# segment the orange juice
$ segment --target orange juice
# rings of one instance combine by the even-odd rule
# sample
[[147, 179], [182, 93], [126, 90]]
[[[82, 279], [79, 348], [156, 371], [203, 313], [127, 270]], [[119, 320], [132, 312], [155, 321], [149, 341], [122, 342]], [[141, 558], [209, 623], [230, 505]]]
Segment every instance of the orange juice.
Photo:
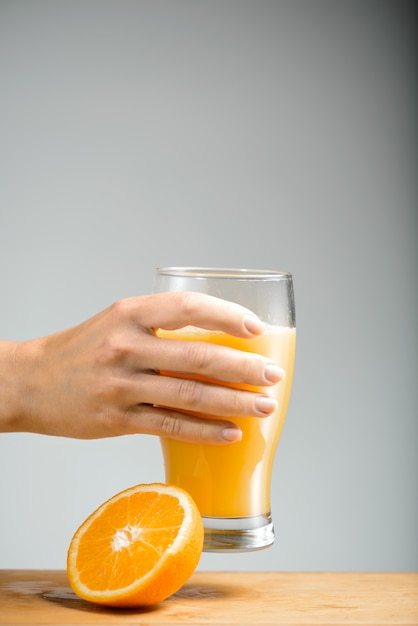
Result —
[[286, 371], [286, 379], [273, 387], [256, 388], [240, 384], [232, 385], [238, 388], [245, 388], [270, 394], [277, 398], [279, 406], [275, 414], [264, 418], [234, 417], [229, 419], [241, 427], [243, 435], [241, 441], [230, 445], [193, 444], [162, 438], [161, 443], [164, 457], [166, 482], [181, 486], [192, 495], [202, 515], [213, 517], [238, 517], [263, 515], [270, 512], [270, 483], [273, 460], [285, 419], [292, 383], [295, 356], [296, 334], [295, 328], [281, 327], [267, 327], [265, 334], [249, 339], [238, 338], [222, 333], [188, 327], [177, 331], [158, 331], [158, 336], [195, 341], [205, 341], [232, 347], [236, 349], [260, 354], [269, 358]]

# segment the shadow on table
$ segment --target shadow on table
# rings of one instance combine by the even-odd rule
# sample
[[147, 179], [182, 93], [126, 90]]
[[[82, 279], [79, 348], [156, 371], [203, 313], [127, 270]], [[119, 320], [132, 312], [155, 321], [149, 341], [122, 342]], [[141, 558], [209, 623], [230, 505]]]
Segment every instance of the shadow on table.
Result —
[[123, 608], [109, 607], [86, 601], [80, 598], [72, 591], [70, 587], [58, 587], [38, 594], [42, 599], [59, 605], [63, 607], [80, 611], [98, 614], [115, 614], [123, 612], [125, 614], [144, 614], [153, 612], [158, 610], [161, 605], [157, 605], [134, 608]]
[[155, 605], [133, 608], [124, 608], [108, 607], [86, 601], [80, 598], [72, 591], [70, 587], [58, 587], [36, 593], [40, 598], [49, 602], [54, 603], [66, 608], [99, 614], [114, 614], [118, 613], [131, 614], [144, 614], [157, 611], [165, 605], [176, 600], [207, 600], [227, 597], [232, 595], [236, 595], [236, 588], [223, 585], [220, 587], [212, 585], [199, 585], [191, 583], [186, 583], [182, 588], [163, 602]]

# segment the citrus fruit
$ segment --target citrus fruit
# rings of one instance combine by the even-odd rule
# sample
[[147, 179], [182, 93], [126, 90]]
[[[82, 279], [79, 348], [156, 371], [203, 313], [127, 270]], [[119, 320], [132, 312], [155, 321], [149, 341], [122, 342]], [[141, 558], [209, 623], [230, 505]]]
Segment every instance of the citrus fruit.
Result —
[[70, 584], [74, 592], [80, 597], [93, 602], [110, 606], [129, 607], [149, 605], [162, 601], [177, 591], [189, 578], [198, 564], [203, 546], [203, 524], [194, 500], [187, 492], [176, 486], [155, 483], [146, 485], [140, 484], [114, 495], [89, 516], [74, 534], [68, 550], [67, 571]]

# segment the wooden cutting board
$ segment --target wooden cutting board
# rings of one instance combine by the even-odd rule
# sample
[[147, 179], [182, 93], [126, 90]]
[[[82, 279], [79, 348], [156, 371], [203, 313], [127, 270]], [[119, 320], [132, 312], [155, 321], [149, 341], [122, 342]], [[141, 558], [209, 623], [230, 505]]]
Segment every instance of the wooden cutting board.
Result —
[[418, 625], [418, 573], [337, 573], [229, 572], [196, 572], [181, 590], [163, 603], [151, 608], [134, 610], [106, 609], [86, 602], [76, 597], [71, 590], [64, 571], [38, 570], [0, 570], [0, 624], [48, 625], [53, 624], [67, 625], [96, 624], [179, 626], [236, 625], [242, 626], [283, 625], [293, 626], [366, 625], [381, 626], [392, 625], [403, 626]]

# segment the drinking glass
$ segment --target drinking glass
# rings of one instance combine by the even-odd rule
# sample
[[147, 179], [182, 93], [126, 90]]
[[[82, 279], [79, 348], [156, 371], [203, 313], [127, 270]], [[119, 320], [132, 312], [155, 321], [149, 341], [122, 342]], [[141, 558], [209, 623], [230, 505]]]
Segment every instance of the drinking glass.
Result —
[[273, 387], [260, 388], [232, 383], [233, 387], [266, 392], [278, 400], [278, 410], [268, 418], [253, 418], [237, 416], [231, 420], [242, 429], [242, 440], [230, 445], [194, 444], [161, 437], [166, 482], [180, 486], [192, 495], [201, 513], [205, 531], [204, 552], [245, 552], [268, 547], [274, 542], [274, 530], [270, 507], [270, 492], [273, 462], [285, 419], [291, 390], [295, 355], [296, 335], [294, 297], [292, 275], [286, 272], [227, 268], [164, 267], [155, 269], [154, 292], [192, 291], [205, 293], [243, 305], [259, 316], [265, 324], [264, 334], [249, 339], [237, 338], [222, 332], [188, 327], [173, 331], [158, 330], [157, 335], [192, 341], [207, 341], [266, 356], [285, 370], [286, 378]]

